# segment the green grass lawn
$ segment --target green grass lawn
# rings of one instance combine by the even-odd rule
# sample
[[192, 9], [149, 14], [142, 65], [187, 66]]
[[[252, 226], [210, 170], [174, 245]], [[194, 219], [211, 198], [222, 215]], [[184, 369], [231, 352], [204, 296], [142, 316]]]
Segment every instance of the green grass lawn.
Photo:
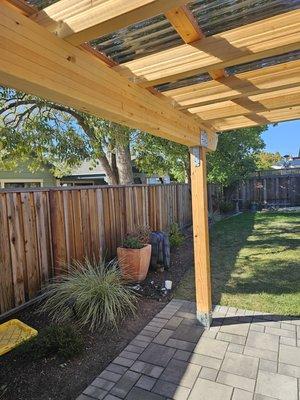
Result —
[[[245, 213], [217, 223], [211, 227], [211, 254], [213, 293], [213, 304], [218, 304], [253, 310], [289, 315], [300, 315], [300, 213], [290, 213], [276, 212], [277, 213]], [[175, 297], [185, 299], [194, 300], [195, 291], [194, 286], [194, 275], [192, 271], [185, 278], [175, 293]]]

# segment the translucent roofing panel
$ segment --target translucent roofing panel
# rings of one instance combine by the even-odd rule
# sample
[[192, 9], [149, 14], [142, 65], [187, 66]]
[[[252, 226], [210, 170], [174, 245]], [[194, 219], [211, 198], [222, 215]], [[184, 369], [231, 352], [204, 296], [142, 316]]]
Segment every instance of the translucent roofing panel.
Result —
[[222, 32], [279, 14], [296, 9], [300, 7], [300, 0], [212, 0], [197, 0], [190, 3], [189, 7], [201, 27], [202, 30], [206, 36], [213, 35]]
[[156, 86], [155, 88], [160, 91], [165, 91], [179, 88], [199, 83], [208, 81], [212, 79], [208, 73], [204, 73], [206, 74], [197, 75], [187, 78], [179, 80], [175, 82], [172, 82], [161, 85]]
[[299, 60], [300, 58], [300, 52], [299, 50], [287, 53], [277, 56], [266, 58], [248, 63], [243, 64], [226, 68], [226, 71], [229, 75], [236, 74], [253, 70], [271, 66], [276, 65], [281, 63], [285, 63], [291, 61]]
[[92, 41], [91, 44], [94, 48], [104, 53], [115, 61], [121, 63], [135, 59], [157, 51], [162, 50], [176, 45], [183, 44], [182, 40], [165, 16], [161, 14], [152, 18], [132, 25]]
[[39, 9], [39, 10], [44, 8], [59, 1], [60, 0], [26, 0], [26, 4], [27, 3], [33, 6], [34, 6]]

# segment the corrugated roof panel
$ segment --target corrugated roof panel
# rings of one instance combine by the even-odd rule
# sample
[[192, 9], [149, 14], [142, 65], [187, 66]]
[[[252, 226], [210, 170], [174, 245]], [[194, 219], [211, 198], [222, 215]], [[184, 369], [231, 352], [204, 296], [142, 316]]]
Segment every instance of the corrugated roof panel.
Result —
[[184, 43], [181, 38], [163, 14], [132, 25], [92, 41], [91, 44], [94, 48], [104, 53], [115, 61], [121, 63], [135, 59], [148, 54]]
[[161, 85], [156, 86], [155, 88], [161, 92], [191, 85], [212, 80], [212, 79], [208, 73], [204, 73], [204, 74], [197, 75], [184, 79], [179, 80], [175, 82], [172, 82]]
[[39, 10], [44, 8], [59, 1], [60, 0], [26, 0], [26, 4], [27, 3], [38, 8]]
[[202, 30], [206, 36], [213, 35], [222, 32], [260, 20], [267, 18], [289, 11], [296, 9], [300, 7], [300, 0], [212, 0], [198, 0], [190, 3], [189, 7], [201, 27]]
[[291, 61], [299, 60], [300, 58], [300, 50], [291, 52], [282, 55], [266, 58], [248, 63], [243, 64], [226, 68], [226, 72], [230, 75], [231, 75], [258, 69]]

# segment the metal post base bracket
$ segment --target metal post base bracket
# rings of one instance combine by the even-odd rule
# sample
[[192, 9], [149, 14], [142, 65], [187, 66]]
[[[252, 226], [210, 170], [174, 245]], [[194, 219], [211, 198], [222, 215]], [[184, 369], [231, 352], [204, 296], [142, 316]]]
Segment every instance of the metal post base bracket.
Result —
[[197, 310], [197, 319], [201, 325], [205, 327], [205, 329], [209, 329], [211, 325], [212, 321], [212, 314], [211, 312], [207, 313], [199, 312]]

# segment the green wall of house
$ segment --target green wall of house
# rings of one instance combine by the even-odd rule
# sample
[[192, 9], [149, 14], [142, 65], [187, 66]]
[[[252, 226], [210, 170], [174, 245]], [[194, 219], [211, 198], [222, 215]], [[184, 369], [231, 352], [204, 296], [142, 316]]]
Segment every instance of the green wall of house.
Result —
[[56, 178], [52, 175], [47, 166], [40, 170], [33, 172], [30, 171], [27, 163], [21, 163], [16, 169], [12, 170], [0, 170], [0, 183], [4, 180], [11, 180], [15, 182], [19, 179], [21, 183], [23, 180], [42, 180], [42, 186], [47, 187], [56, 186]]

